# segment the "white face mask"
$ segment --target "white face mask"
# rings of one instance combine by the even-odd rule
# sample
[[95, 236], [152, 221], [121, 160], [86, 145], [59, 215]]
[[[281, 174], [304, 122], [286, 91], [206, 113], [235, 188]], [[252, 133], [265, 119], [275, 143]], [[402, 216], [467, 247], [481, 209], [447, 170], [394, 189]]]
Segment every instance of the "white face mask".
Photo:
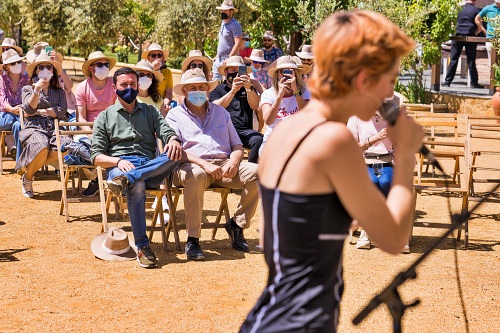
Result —
[[100, 68], [99, 67], [95, 67], [95, 74], [94, 72], [95, 77], [99, 80], [104, 80], [108, 77], [109, 73], [109, 69], [106, 67], [104, 66]]
[[41, 79], [45, 79], [50, 80], [52, 78], [53, 74], [51, 71], [45, 68], [38, 73], [38, 77]]
[[139, 89], [143, 90], [147, 90], [151, 85], [152, 83], [152, 79], [146, 76], [144, 76], [140, 78], [138, 82], [139, 86]]
[[22, 64], [17, 64], [13, 65], [10, 65], [10, 69], [8, 70], [14, 74], [20, 74], [22, 69]]

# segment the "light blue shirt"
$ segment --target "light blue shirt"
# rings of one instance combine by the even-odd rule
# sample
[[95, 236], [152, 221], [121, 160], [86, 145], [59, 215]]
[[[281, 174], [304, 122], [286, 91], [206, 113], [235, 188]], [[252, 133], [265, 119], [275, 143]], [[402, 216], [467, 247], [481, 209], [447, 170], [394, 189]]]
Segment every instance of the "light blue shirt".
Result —
[[234, 127], [229, 114], [226, 109], [221, 106], [211, 103], [209, 103], [207, 114], [203, 121], [188, 109], [185, 103], [170, 110], [167, 115], [166, 120], [170, 127], [174, 130], [181, 141], [183, 149], [193, 155], [203, 159], [227, 159], [236, 145], [242, 145], [241, 141]]
[[218, 37], [217, 58], [220, 62], [228, 58], [231, 51], [235, 44], [234, 38], [242, 36], [242, 28], [239, 22], [233, 18], [227, 23], [222, 21]]
[[[497, 7], [495, 3], [492, 4], [487, 6], [486, 6], [480, 11], [478, 15], [484, 20], [484, 19], [489, 20], [496, 17], [500, 14], [500, 8]], [[494, 29], [491, 23], [487, 21], [487, 32], [486, 37], [490, 38], [495, 37], [494, 34]], [[496, 24], [500, 25], [500, 17]]]

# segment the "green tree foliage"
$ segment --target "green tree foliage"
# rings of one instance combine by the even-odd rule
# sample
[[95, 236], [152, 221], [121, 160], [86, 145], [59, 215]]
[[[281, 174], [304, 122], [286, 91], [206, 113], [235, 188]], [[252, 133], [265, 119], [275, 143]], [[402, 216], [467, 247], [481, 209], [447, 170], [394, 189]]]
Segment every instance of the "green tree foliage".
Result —
[[13, 36], [13, 28], [14, 28], [13, 24], [19, 22], [21, 19], [19, 0], [0, 0], [0, 28], [5, 31], [6, 36]]
[[120, 31], [123, 35], [128, 36], [139, 46], [138, 54], [142, 54], [142, 45], [143, 41], [149, 38], [154, 30], [156, 25], [154, 7], [150, 7], [148, 3], [139, 1], [127, 0], [119, 14], [118, 19]]
[[303, 35], [307, 43], [311, 43], [315, 32], [320, 23], [331, 14], [336, 11], [343, 8], [342, 0], [299, 0], [296, 7], [296, 11], [300, 27], [300, 31]]
[[68, 33], [68, 39], [66, 45], [69, 47], [78, 49], [86, 57], [92, 52], [110, 42], [112, 43], [116, 41], [118, 33], [120, 29], [117, 12], [118, 13], [122, 10], [123, 0], [108, 0], [104, 1], [98, 0], [72, 0], [73, 8], [68, 7], [69, 11], [67, 19], [67, 23], [71, 28]]
[[56, 48], [61, 48], [68, 43], [68, 36], [70, 31], [67, 20], [69, 10], [73, 2], [69, 0], [50, 1], [52, 0], [32, 0], [30, 1], [22, 2], [21, 13], [25, 20], [24, 29], [28, 34], [27, 39], [33, 44], [38, 41], [44, 41]]

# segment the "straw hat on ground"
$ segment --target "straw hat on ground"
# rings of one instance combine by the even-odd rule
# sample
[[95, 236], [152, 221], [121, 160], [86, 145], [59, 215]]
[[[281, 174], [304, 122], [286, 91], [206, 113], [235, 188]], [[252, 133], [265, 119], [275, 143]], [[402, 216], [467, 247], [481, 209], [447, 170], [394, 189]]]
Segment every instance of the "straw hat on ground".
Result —
[[183, 87], [188, 84], [205, 83], [209, 84], [209, 92], [213, 90], [218, 85], [218, 81], [207, 81], [205, 76], [202, 70], [198, 68], [190, 69], [183, 73], [181, 78], [181, 82], [174, 86], [173, 90], [177, 95], [182, 96], [184, 95], [182, 91]]
[[60, 75], [62, 71], [62, 65], [60, 62], [52, 60], [44, 51], [40, 55], [35, 58], [34, 62], [33, 62], [29, 65], [28, 65], [26, 70], [29, 76], [32, 77], [37, 65], [47, 63], [52, 65], [56, 70], [58, 75]]
[[274, 75], [277, 70], [284, 69], [293, 69], [297, 70], [301, 74], [305, 74], [305, 69], [303, 68], [299, 68], [291, 56], [287, 55], [277, 58], [276, 67], [272, 68], [268, 70], [268, 74], [271, 78]]
[[106, 56], [103, 52], [99, 51], [95, 51], [90, 54], [89, 53], [88, 60], [86, 60], [82, 66], [82, 70], [83, 74], [87, 77], [91, 77], [92, 76], [91, 72], [89, 68], [92, 63], [98, 60], [101, 60], [106, 59], [110, 64], [109, 70], [110, 68], [110, 70], [114, 67], [116, 63], [116, 59], [111, 57]]
[[152, 43], [146, 50], [142, 52], [141, 58], [147, 60], [148, 58], [149, 53], [156, 51], [160, 51], [163, 53], [163, 57], [164, 59], [168, 58], [169, 54], [169, 51], [165, 49], [161, 49], [163, 48], [158, 44], [156, 43]]
[[2, 70], [4, 65], [6, 65], [17, 62], [17, 61], [21, 61], [26, 57], [21, 57], [16, 50], [10, 49], [2, 53], [2, 59], [3, 65], [2, 64], [0, 64], [0, 70]]
[[264, 57], [264, 51], [261, 49], [253, 49], [249, 58], [250, 59], [257, 62], [268, 63], [268, 62]]
[[141, 60], [136, 64], [134, 69], [137, 71], [145, 71], [150, 73], [153, 74], [158, 82], [159, 83], [163, 81], [164, 79], [163, 75], [158, 71], [154, 71], [149, 61], [142, 59], [144, 60]]
[[301, 52], [296, 52], [296, 55], [301, 58], [304, 59], [314, 59], [314, 56], [312, 52], [312, 46], [310, 45], [304, 44], [301, 49]]
[[301, 60], [298, 56], [292, 56], [292, 58], [296, 64], [297, 64], [298, 68], [303, 70], [302, 74], [308, 74], [312, 71], [312, 67], [308, 65], [303, 64]]
[[122, 229], [115, 227], [110, 227], [107, 232], [98, 236], [92, 241], [91, 246], [92, 251], [96, 257], [105, 260], [109, 260], [122, 261], [135, 259], [137, 255], [136, 254], [133, 243], [128, 237], [127, 233]]
[[[223, 76], [225, 76], [224, 70], [229, 67], [233, 67], [246, 66], [243, 60], [240, 56], [232, 56], [228, 58], [227, 58], [223, 63], [218, 69], [218, 73]], [[247, 73], [251, 73], [251, 68], [247, 65]]]
[[2, 43], [1, 46], [2, 47], [9, 47], [15, 49], [18, 54], [20, 55], [23, 53], [23, 49], [21, 47], [17, 46], [17, 44], [15, 40], [11, 38], [5, 38]]
[[206, 68], [210, 71], [211, 67], [212, 68], [213, 64], [211, 59], [205, 56], [203, 56], [202, 52], [199, 50], [191, 50], [189, 53], [188, 57], [183, 61], [182, 68], [181, 68], [183, 73], [184, 72], [188, 69], [190, 69], [188, 67], [191, 62], [196, 60], [201, 61], [205, 64], [205, 68]]
[[272, 40], [276, 40], [276, 37], [275, 39], [273, 31], [265, 31], [265, 34], [264, 32], [263, 38], [267, 38]]
[[234, 7], [233, 1], [231, 0], [224, 0], [222, 4], [218, 7], [215, 8], [218, 10], [227, 10], [231, 9], [235, 11], [233, 12], [238, 12], [238, 9]]

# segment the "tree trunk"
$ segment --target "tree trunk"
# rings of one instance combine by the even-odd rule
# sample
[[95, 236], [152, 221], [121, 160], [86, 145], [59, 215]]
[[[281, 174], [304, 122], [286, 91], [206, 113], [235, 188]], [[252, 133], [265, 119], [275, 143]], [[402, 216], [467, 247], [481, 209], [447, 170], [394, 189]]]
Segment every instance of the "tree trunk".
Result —
[[296, 51], [298, 51], [302, 43], [302, 35], [300, 32], [296, 31], [292, 32], [291, 33], [289, 49], [289, 54], [292, 56], [296, 55]]

